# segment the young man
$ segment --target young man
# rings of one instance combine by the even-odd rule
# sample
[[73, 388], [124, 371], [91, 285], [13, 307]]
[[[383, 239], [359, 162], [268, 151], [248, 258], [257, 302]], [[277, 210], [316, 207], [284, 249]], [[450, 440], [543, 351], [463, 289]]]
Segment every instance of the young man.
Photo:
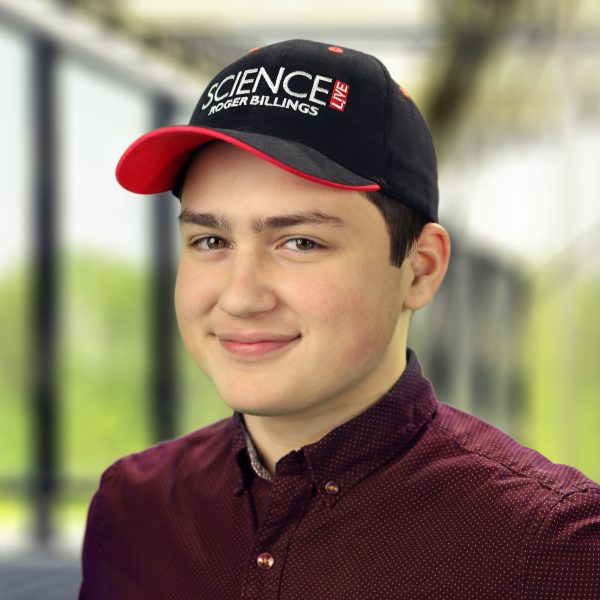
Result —
[[233, 411], [232, 417], [114, 462], [104, 473], [90, 507], [84, 544], [81, 598], [208, 599], [332, 598], [480, 599], [600, 598], [600, 487], [573, 468], [553, 463], [486, 423], [438, 401], [406, 341], [411, 313], [429, 303], [445, 277], [450, 251], [449, 235], [437, 221], [437, 181], [435, 156], [428, 128], [413, 102], [376, 58], [345, 48], [295, 39], [252, 51], [219, 73], [204, 92], [188, 126], [168, 127], [148, 133], [129, 147], [116, 169], [119, 182], [132, 191], [149, 194], [171, 190], [181, 199], [181, 254], [174, 300], [179, 326], [186, 348]]

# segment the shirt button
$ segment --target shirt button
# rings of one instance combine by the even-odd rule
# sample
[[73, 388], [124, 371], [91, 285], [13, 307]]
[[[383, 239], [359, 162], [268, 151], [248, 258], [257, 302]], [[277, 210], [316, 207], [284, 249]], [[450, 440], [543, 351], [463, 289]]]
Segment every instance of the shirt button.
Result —
[[270, 569], [274, 565], [274, 560], [273, 556], [269, 553], [264, 552], [258, 555], [257, 559], [257, 563], [260, 568], [266, 570]]
[[339, 488], [338, 484], [334, 481], [330, 481], [325, 484], [325, 491], [329, 494], [336, 494], [339, 492]]

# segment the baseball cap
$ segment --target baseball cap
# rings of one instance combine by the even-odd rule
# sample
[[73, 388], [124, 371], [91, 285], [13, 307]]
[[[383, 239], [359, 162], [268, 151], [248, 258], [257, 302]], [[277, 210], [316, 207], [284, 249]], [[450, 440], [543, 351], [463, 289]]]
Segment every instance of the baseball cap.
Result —
[[119, 183], [131, 192], [153, 194], [171, 191], [180, 199], [182, 176], [196, 150], [208, 142], [220, 140], [230, 143], [298, 176], [337, 188], [362, 191], [379, 191], [411, 207], [432, 221], [437, 221], [438, 197], [436, 155], [427, 123], [406, 91], [393, 80], [386, 67], [375, 57], [356, 50], [297, 38], [254, 49], [220, 71], [211, 81], [199, 99], [188, 125], [178, 125], [159, 128], [142, 135], [127, 148], [117, 165], [116, 176]]

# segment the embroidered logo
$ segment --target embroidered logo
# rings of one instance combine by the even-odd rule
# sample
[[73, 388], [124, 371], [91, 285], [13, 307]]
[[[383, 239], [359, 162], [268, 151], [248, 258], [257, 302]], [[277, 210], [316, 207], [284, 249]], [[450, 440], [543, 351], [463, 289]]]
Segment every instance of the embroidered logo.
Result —
[[300, 70], [287, 71], [285, 67], [280, 67], [269, 72], [264, 67], [247, 69], [231, 74], [212, 84], [207, 91], [202, 110], [208, 110], [208, 117], [221, 111], [246, 106], [261, 106], [291, 110], [311, 116], [317, 116], [321, 107], [327, 107], [343, 112], [348, 101], [349, 85], [339, 80], [332, 85], [333, 78]]
[[333, 89], [332, 95], [329, 104], [330, 107], [342, 112], [344, 112], [349, 90], [349, 85], [339, 80], [336, 80]]

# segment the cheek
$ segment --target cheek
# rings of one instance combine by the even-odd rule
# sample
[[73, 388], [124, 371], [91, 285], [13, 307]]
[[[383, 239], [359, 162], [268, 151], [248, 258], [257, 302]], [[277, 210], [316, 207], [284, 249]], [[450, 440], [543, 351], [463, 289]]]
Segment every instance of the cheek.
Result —
[[210, 278], [196, 272], [193, 266], [184, 261], [179, 264], [177, 274], [174, 297], [176, 314], [180, 325], [184, 325], [188, 320], [198, 316], [205, 312], [210, 304], [218, 293], [214, 288], [214, 284]]
[[[327, 351], [328, 360], [333, 360], [338, 367], [363, 361], [372, 353], [377, 354], [390, 338], [393, 327], [393, 316], [387, 306], [390, 302], [381, 281], [374, 281], [372, 276], [368, 277], [364, 270], [354, 269], [351, 273], [343, 276], [338, 273], [322, 274], [311, 283], [296, 291], [295, 297], [302, 300], [295, 303], [297, 310], [303, 313], [308, 330], [308, 338], [312, 343], [321, 345], [316, 351]], [[371, 281], [371, 285], [366, 285], [366, 281]]]

